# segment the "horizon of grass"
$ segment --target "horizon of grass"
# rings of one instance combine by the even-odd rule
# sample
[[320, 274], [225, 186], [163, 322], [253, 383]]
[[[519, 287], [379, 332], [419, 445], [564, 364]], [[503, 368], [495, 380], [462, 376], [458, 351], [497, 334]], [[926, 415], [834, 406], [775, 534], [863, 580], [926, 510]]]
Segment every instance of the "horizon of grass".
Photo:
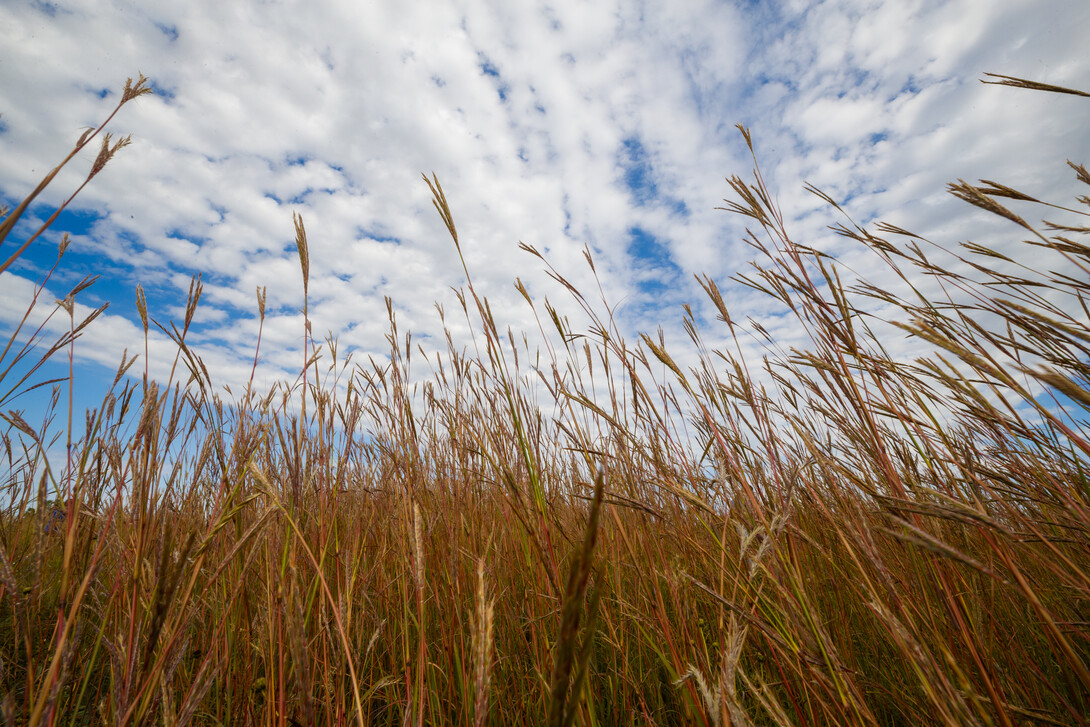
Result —
[[[776, 299], [807, 328], [808, 346], [747, 363], [736, 344], [743, 332], [710, 277], [698, 278], [739, 353], [708, 347], [689, 308], [684, 324], [700, 363], [682, 371], [659, 334], [629, 345], [613, 321], [526, 244], [592, 323], [574, 332], [560, 310], [518, 287], [539, 320], [542, 351], [499, 329], [467, 266], [459, 301], [479, 340], [472, 352], [449, 343], [422, 388], [410, 384], [411, 336], [401, 333], [388, 300], [390, 361], [348, 365], [331, 339], [322, 347], [305, 328], [298, 411], [288, 407], [288, 386], [224, 402], [186, 337], [202, 292], [194, 279], [182, 325], [165, 329], [179, 347], [169, 381], [130, 378], [127, 358], [100, 408], [79, 417], [62, 382], [53, 382], [70, 458], [59, 470], [46, 456], [46, 436], [13, 411], [0, 411], [8, 507], [0, 532], [0, 723], [35, 725], [334, 724], [1085, 725], [1090, 708], [1090, 437], [1074, 420], [1090, 412], [1090, 247], [1083, 242], [1090, 226], [1029, 223], [1000, 200], [1087, 215], [1085, 194], [1071, 210], [992, 181], [953, 183], [950, 193], [1017, 226], [1028, 267], [974, 242], [957, 254], [979, 277], [946, 270], [924, 252], [931, 243], [897, 226], [833, 226], [883, 259], [912, 296], [904, 298], [865, 281], [846, 287], [836, 261], [792, 239], [761, 175], [750, 132], [739, 126], [756, 164], [751, 182], [732, 175], [726, 211], [746, 217], [757, 263], [737, 280]], [[891, 305], [907, 322], [889, 321], [936, 351], [905, 363], [886, 354], [856, 299]], [[14, 331], [0, 355], [0, 404], [37, 383], [28, 357], [43, 333]], [[28, 205], [81, 148], [104, 135], [85, 185], [124, 144], [104, 133], [110, 114], [17, 209], [0, 211], [0, 250]], [[38, 356], [68, 355], [101, 309], [77, 322], [72, 303], [87, 279], [58, 304], [71, 330]], [[462, 244], [444, 192], [436, 177], [424, 178], [460, 257]], [[1065, 258], [1071, 272], [1034, 271], [1028, 261], [1041, 247]], [[542, 355], [538, 389], [517, 376], [519, 356]], [[294, 218], [304, 293], [310, 284], [306, 229]], [[143, 76], [127, 83], [117, 110], [149, 90]], [[996, 83], [1041, 91], [1081, 93], [1003, 76]], [[922, 274], [952, 293], [935, 300], [914, 282]], [[0, 265], [0, 274], [55, 220], [55, 214]], [[151, 325], [140, 289], [136, 302], [145, 334]], [[1086, 167], [1068, 162], [1079, 183], [1090, 185]], [[30, 373], [4, 380], [20, 361]], [[543, 417], [539, 396], [559, 413]]]

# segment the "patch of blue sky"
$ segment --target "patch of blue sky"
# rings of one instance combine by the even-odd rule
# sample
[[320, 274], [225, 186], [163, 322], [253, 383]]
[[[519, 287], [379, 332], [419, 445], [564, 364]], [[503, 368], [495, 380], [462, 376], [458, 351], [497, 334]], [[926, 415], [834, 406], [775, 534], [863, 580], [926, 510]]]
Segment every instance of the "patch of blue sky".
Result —
[[228, 208], [214, 203], [210, 201], [209, 205], [212, 210], [218, 214], [219, 218], [219, 222], [225, 221], [228, 213]]
[[689, 217], [691, 212], [683, 200], [664, 193], [658, 183], [650, 156], [640, 140], [636, 137], [630, 137], [623, 140], [618, 162], [623, 172], [624, 183], [637, 206], [661, 205], [670, 210], [673, 215], [684, 219]]
[[478, 52], [478, 66], [483, 74], [492, 77], [499, 78], [500, 74], [496, 65], [489, 59], [487, 55], [482, 52]]
[[[61, 385], [54, 380], [67, 378], [68, 372], [68, 364], [63, 352], [55, 355], [31, 373], [31, 369], [39, 362], [44, 351], [35, 350], [13, 366], [6, 376], [0, 380], [0, 410], [5, 412], [14, 411], [24, 418], [36, 430], [40, 430], [47, 421], [50, 400], [54, 397], [54, 389]], [[57, 403], [67, 392], [58, 392]], [[29, 376], [23, 384], [17, 384], [25, 376]], [[33, 411], [37, 416], [27, 414]], [[4, 331], [6, 341], [8, 332]], [[4, 360], [5, 368], [8, 362]]]
[[[67, 427], [69, 394], [71, 394], [74, 433], [77, 437], [81, 431], [86, 412], [99, 412], [103, 410], [104, 401], [115, 379], [116, 369], [79, 358], [80, 345], [77, 341], [73, 385], [69, 385], [69, 366], [66, 350], [59, 351], [30, 374], [31, 368], [40, 362], [43, 351], [34, 351], [9, 371], [5, 380], [0, 381], [0, 410], [18, 412], [36, 432], [43, 442], [54, 472], [62, 472], [66, 464], [66, 458], [63, 434]], [[29, 378], [22, 385], [13, 388], [14, 384], [29, 372]], [[119, 393], [125, 385], [124, 381], [115, 388], [115, 393]], [[34, 452], [33, 446], [27, 442], [30, 451]], [[139, 363], [129, 371], [134, 373]]]
[[[72, 242], [65, 251], [63, 262], [51, 277], [50, 288], [58, 288], [54, 292], [63, 295], [62, 288], [75, 284], [89, 274], [99, 274], [116, 268], [105, 256], [93, 249], [93, 229], [100, 217], [93, 213], [71, 213], [66, 211], [60, 215], [51, 228], [28, 247], [11, 269], [37, 281], [57, 262], [60, 241], [67, 232]], [[21, 225], [16, 227], [16, 244], [21, 245], [27, 237], [20, 229]], [[16, 249], [16, 245], [4, 245], [4, 258]]]
[[652, 164], [646, 149], [638, 137], [632, 136], [623, 140], [618, 161], [619, 165], [623, 171], [624, 182], [636, 203], [641, 206], [658, 197], [658, 187], [655, 181]]
[[[13, 266], [14, 271], [39, 270], [43, 272], [51, 267], [55, 261], [59, 244], [65, 232], [74, 237], [84, 236], [90, 233], [96, 223], [105, 216], [94, 211], [69, 209], [62, 212], [52, 226], [30, 245]], [[34, 204], [22, 216], [0, 251], [0, 257], [6, 259], [32, 235], [37, 231], [40, 225], [54, 213], [55, 207], [43, 204]], [[0, 195], [0, 203], [13, 208], [19, 203], [15, 200], [11, 200], [5, 195]]]
[[665, 249], [661, 243], [650, 233], [639, 227], [633, 227], [628, 229], [629, 241], [627, 252], [638, 260], [656, 260], [664, 255]]
[[891, 101], [898, 96], [907, 93], [914, 95], [918, 94], [922, 89], [915, 74], [910, 74], [908, 78], [896, 95], [888, 99]]
[[172, 228], [167, 231], [166, 236], [169, 239], [180, 240], [190, 242], [196, 245], [200, 245], [208, 240], [207, 236], [194, 235], [186, 232], [180, 228]]
[[308, 197], [315, 192], [315, 189], [311, 187], [307, 187], [289, 199], [288, 202], [293, 205], [301, 205], [306, 203]]
[[[50, 295], [39, 298], [38, 309], [44, 316], [56, 307], [55, 298], [63, 297], [78, 283], [88, 276], [98, 276], [96, 281], [77, 295], [76, 302], [93, 309], [108, 303], [110, 315], [122, 315], [134, 322], [136, 318], [134, 286], [122, 265], [111, 260], [94, 248], [94, 227], [105, 216], [93, 211], [67, 211], [62, 212], [48, 231], [32, 243], [8, 272], [39, 284], [57, 261], [58, 245], [65, 231], [73, 238], [60, 265], [47, 284]], [[75, 347], [77, 384], [73, 391], [73, 406], [76, 413], [99, 406], [116, 373], [116, 367], [84, 359], [78, 342]], [[49, 384], [32, 391], [25, 391], [33, 385], [68, 376], [67, 350], [62, 350], [36, 371], [20, 389], [25, 392], [4, 402], [4, 408], [36, 412], [40, 420], [46, 410], [53, 387]], [[33, 205], [0, 250], [0, 257], [7, 257], [37, 229], [35, 222], [46, 219], [54, 210], [47, 205]], [[56, 338], [46, 334], [37, 348], [0, 383], [0, 396], [7, 394], [13, 384], [37, 362]], [[176, 291], [156, 291], [154, 286], [148, 285], [149, 306], [154, 310], [176, 298]], [[0, 341], [6, 342], [14, 330], [0, 324]], [[52, 315], [63, 318], [67, 314], [59, 310]], [[65, 406], [67, 398], [67, 383], [63, 386]], [[29, 421], [37, 429], [43, 421]]]
[[174, 89], [162, 85], [153, 79], [150, 79], [148, 85], [151, 89], [156, 97], [168, 104], [175, 99], [176, 94]]
[[[97, 228], [107, 216], [92, 210], [64, 210], [45, 234], [33, 243], [12, 267], [11, 271], [34, 282], [40, 282], [57, 261], [59, 243], [66, 232], [72, 240], [61, 263], [51, 277], [48, 286], [51, 293], [58, 297], [66, 295], [69, 290], [88, 276], [99, 276], [95, 284], [80, 293], [76, 302], [93, 308], [109, 303], [111, 314], [124, 316], [131, 321], [136, 321], [135, 286], [131, 272], [124, 263], [104, 255], [96, 244]], [[12, 239], [20, 245], [38, 226], [31, 221], [47, 219], [54, 209], [46, 205], [34, 205], [0, 250], [0, 257], [5, 257], [17, 248]], [[156, 310], [156, 299], [161, 295], [164, 305], [175, 299], [178, 292], [172, 287], [160, 290], [159, 278], [147, 277], [141, 281], [148, 297], [150, 309]], [[110, 232], [114, 237], [135, 249], [142, 248], [141, 241], [131, 232], [121, 229]], [[191, 237], [176, 230], [167, 235], [171, 238], [192, 241]]]
[[[317, 190], [311, 187], [308, 187], [288, 198], [284, 198], [272, 192], [266, 191], [262, 196], [273, 201], [279, 205], [298, 205], [305, 204], [309, 196], [317, 191], [323, 192], [329, 194], [333, 194], [337, 190], [327, 189], [323, 189]], [[221, 212], [221, 221], [224, 216]]]
[[637, 288], [642, 295], [656, 297], [656, 303], [661, 303], [661, 296], [678, 288], [678, 283], [683, 279], [683, 271], [671, 258], [666, 244], [648, 231], [640, 227], [636, 226], [628, 229], [628, 241], [627, 252], [633, 261], [633, 266], [637, 273]]
[[173, 42], [177, 40], [179, 36], [179, 32], [176, 25], [157, 22], [153, 23], [157, 29], [167, 38], [169, 42]]
[[562, 209], [565, 220], [563, 230], [564, 235], [571, 238], [572, 216], [570, 205], [570, 196], [568, 193], [564, 193], [562, 199]]
[[388, 234], [380, 229], [370, 229], [359, 226], [355, 228], [355, 238], [358, 240], [369, 240], [384, 243], [390, 243], [400, 246], [403, 241], [399, 238]]
[[68, 13], [69, 11], [64, 10], [58, 3], [48, 2], [41, 0], [37, 0], [32, 4], [38, 11], [50, 17], [55, 17], [60, 12]]
[[482, 74], [493, 79], [496, 90], [501, 102], [507, 102], [509, 91], [509, 85], [504, 82], [497, 66], [490, 60], [486, 54], [482, 52], [478, 52], [478, 67]]
[[[1047, 391], [1036, 397], [1036, 401], [1068, 425], [1085, 436], [1090, 429], [1090, 410], [1054, 388], [1049, 387]], [[1029, 403], [1023, 403], [1018, 408], [1021, 414], [1027, 419], [1031, 421], [1041, 416]], [[1076, 385], [1085, 390], [1087, 382], [1083, 380], [1075, 380]], [[1078, 456], [1078, 452], [1073, 449], [1071, 454]]]

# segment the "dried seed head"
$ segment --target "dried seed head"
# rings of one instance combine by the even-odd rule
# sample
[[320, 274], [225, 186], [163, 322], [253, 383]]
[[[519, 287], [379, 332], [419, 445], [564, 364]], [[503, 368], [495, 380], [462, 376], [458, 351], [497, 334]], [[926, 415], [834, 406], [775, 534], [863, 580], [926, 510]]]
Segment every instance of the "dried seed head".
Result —
[[983, 84], [1002, 85], [1031, 90], [1036, 90], [1048, 92], [1068, 94], [1086, 97], [1090, 97], [1090, 94], [1080, 90], [1071, 88], [1047, 84], [1034, 81], [1005, 75], [986, 72], [984, 75], [1000, 79], [996, 81], [991, 80], [981, 79]]
[[301, 215], [293, 212], [293, 218], [296, 234], [296, 242], [303, 277], [304, 291], [306, 295], [309, 285], [309, 252], [305, 228]]
[[1077, 179], [1085, 184], [1090, 185], [1090, 175], [1084, 165], [1074, 163], [1069, 160], [1067, 163], [1076, 173]]
[[138, 284], [136, 290], [136, 304], [145, 334], [148, 334], [148, 319], [145, 292], [143, 290], [142, 285]]
[[690, 665], [684, 675], [673, 683], [675, 687], [679, 687], [689, 680], [694, 681], [698, 691], [704, 703], [706, 713], [711, 717], [713, 725], [717, 727], [721, 724], [720, 707], [720, 701], [717, 695], [713, 693], [701, 671], [696, 666]]
[[110, 138], [110, 134], [106, 133], [99, 154], [87, 178], [89, 180], [99, 173], [102, 169], [113, 157], [119, 150], [131, 144], [131, 136], [127, 136], [120, 139], [111, 146], [109, 144]]
[[417, 588], [422, 591], [424, 586], [424, 576], [423, 553], [422, 534], [421, 517], [419, 505], [413, 501], [413, 545], [415, 553], [414, 566], [414, 570]]
[[975, 206], [1003, 217], [1016, 223], [1023, 227], [1032, 231], [1032, 227], [1023, 219], [985, 194], [987, 190], [976, 187], [967, 183], [963, 180], [959, 179], [957, 184], [952, 183], [948, 185], [948, 190], [955, 196]]
[[988, 186], [977, 188], [983, 193], [995, 197], [1004, 197], [1017, 200], [1040, 203], [1040, 200], [1000, 183], [985, 179], [981, 179], [980, 182]]
[[148, 84], [149, 80], [144, 74], [140, 73], [135, 85], [131, 78], [127, 78], [123, 90], [121, 103], [124, 104], [140, 96], [155, 92]]
[[188, 330], [197, 309], [203, 290], [202, 275], [199, 273], [192, 278], [187, 299], [184, 321], [184, 328]]
[[154, 381], [150, 381], [144, 396], [143, 409], [139, 423], [134, 436], [134, 441], [138, 441], [144, 436], [150, 437], [154, 429], [157, 429], [158, 425], [159, 404], [158, 397], [158, 384]]
[[2, 418], [23, 433], [28, 435], [36, 442], [40, 441], [37, 434], [29, 424], [24, 420], [19, 411], [9, 410], [8, 415], [0, 414], [0, 418]]
[[487, 719], [494, 620], [494, 602], [487, 599], [484, 578], [484, 563], [483, 558], [478, 561], [477, 612], [474, 624], [475, 688], [476, 695], [475, 704], [475, 725], [483, 725]]

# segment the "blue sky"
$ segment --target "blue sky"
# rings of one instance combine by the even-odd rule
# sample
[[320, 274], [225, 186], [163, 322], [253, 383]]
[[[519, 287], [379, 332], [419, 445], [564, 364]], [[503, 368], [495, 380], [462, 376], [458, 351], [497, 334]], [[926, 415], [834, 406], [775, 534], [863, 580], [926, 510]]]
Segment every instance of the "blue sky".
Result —
[[[685, 359], [681, 304], [713, 321], [692, 274], [706, 274], [719, 281], [731, 310], [760, 321], [786, 347], [803, 341], [803, 332], [765, 300], [728, 281], [753, 255], [742, 243], [742, 221], [715, 209], [730, 192], [723, 178], [753, 166], [735, 124], [750, 126], [763, 169], [797, 239], [837, 255], [862, 276], [883, 276], [876, 263], [824, 228], [837, 220], [802, 185], [808, 181], [838, 199], [857, 222], [884, 219], [946, 244], [1004, 234], [1002, 226], [949, 197], [946, 182], [990, 178], [1060, 201], [1079, 193], [1063, 161], [1090, 161], [1085, 101], [981, 85], [985, 71], [1090, 89], [1090, 57], [1084, 51], [1090, 4], [1068, 0], [932, 0], [798, 2], [445, 2], [24, 2], [8, 0], [0, 31], [0, 200], [13, 205], [64, 155], [82, 131], [107, 116], [126, 77], [144, 72], [160, 93], [127, 106], [112, 128], [134, 139], [19, 264], [0, 277], [0, 333], [7, 334], [24, 313], [27, 294], [55, 259], [61, 231], [75, 241], [43, 299], [61, 298], [86, 273], [102, 277], [77, 299], [83, 311], [111, 305], [76, 346], [79, 406], [95, 406], [125, 349], [143, 354], [143, 336], [134, 304], [136, 284], [144, 285], [153, 319], [180, 320], [191, 275], [203, 274], [206, 288], [191, 340], [217, 383], [237, 392], [249, 376], [257, 332], [255, 287], [269, 290], [258, 381], [295, 378], [302, 360], [302, 284], [293, 239], [292, 212], [303, 214], [311, 246], [310, 316], [316, 338], [331, 330], [358, 358], [386, 353], [385, 296], [393, 298], [400, 324], [426, 347], [444, 341], [435, 301], [445, 306], [455, 339], [469, 341], [450, 288], [464, 285], [461, 266], [420, 174], [435, 172], [447, 191], [477, 290], [490, 299], [503, 327], [533, 332], [537, 324], [513, 283], [519, 276], [536, 299], [548, 298], [578, 324], [577, 307], [517, 243], [532, 243], [581, 291], [598, 290], [582, 252], [590, 247], [606, 297], [631, 337], [662, 327]], [[43, 217], [79, 183], [94, 157], [91, 152], [58, 178], [29, 217]], [[131, 370], [166, 378], [175, 352], [165, 336], [152, 331], [149, 357]], [[29, 396], [12, 406], [33, 409], [41, 402]], [[902, 340], [891, 351], [915, 355]]]

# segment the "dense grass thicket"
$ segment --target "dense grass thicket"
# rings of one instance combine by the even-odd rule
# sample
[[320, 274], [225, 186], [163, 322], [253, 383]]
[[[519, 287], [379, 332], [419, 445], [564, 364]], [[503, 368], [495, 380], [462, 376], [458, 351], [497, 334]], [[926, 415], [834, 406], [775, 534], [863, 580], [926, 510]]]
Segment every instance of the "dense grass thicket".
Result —
[[[558, 308], [526, 298], [542, 322], [538, 344], [498, 329], [471, 281], [459, 296], [479, 342], [427, 360], [390, 316], [390, 360], [358, 365], [339, 360], [335, 342], [307, 342], [311, 357], [295, 383], [225, 401], [185, 339], [202, 290], [195, 281], [184, 321], [166, 326], [181, 351], [172, 381], [140, 380], [126, 360], [103, 406], [85, 415], [67, 410], [65, 381], [56, 386], [57, 419], [73, 454], [67, 463], [45, 458], [51, 435], [3, 405], [3, 497], [8, 506], [0, 524], [0, 723], [38, 725], [583, 724], [714, 725], [1086, 724], [1090, 708], [1090, 437], [1080, 423], [1090, 407], [1090, 227], [1029, 221], [1010, 207], [1085, 220], [1090, 197], [1080, 196], [1067, 211], [996, 182], [951, 184], [954, 195], [1011, 221], [1011, 237], [1024, 240], [1020, 260], [968, 242], [958, 273], [931, 261], [929, 243], [901, 228], [836, 226], [887, 262], [908, 294], [841, 282], [837, 262], [792, 239], [757, 169], [751, 182], [733, 176], [730, 212], [746, 216], [758, 262], [741, 280], [780, 301], [810, 334], [807, 346], [745, 361], [734, 346], [749, 330], [732, 319], [713, 280], [699, 279], [721, 317], [709, 335], [733, 345], [709, 347], [692, 313], [684, 323], [701, 363], [680, 368], [660, 335], [632, 343], [574, 286], [570, 296], [593, 324], [575, 332]], [[932, 353], [910, 362], [888, 356], [860, 308], [867, 302], [897, 311], [894, 321]], [[0, 403], [38, 382], [22, 376], [33, 331], [20, 331], [1, 352]], [[0, 223], [1, 273], [42, 233], [14, 243], [13, 226], [52, 176]], [[86, 134], [72, 155], [104, 135], [89, 181], [125, 142], [110, 141], [102, 126]], [[455, 246], [459, 235], [440, 185], [427, 180]], [[86, 323], [72, 318], [71, 332], [46, 352], [66, 356]], [[1033, 269], [1043, 247], [1067, 262], [1055, 271]], [[304, 288], [309, 266], [304, 223], [296, 221]], [[416, 387], [408, 375], [412, 357], [434, 375]], [[126, 85], [119, 108], [146, 91], [144, 78]], [[530, 355], [542, 376], [533, 387], [520, 375]], [[1058, 169], [1090, 186], [1085, 166]], [[58, 309], [72, 316], [72, 295]]]

